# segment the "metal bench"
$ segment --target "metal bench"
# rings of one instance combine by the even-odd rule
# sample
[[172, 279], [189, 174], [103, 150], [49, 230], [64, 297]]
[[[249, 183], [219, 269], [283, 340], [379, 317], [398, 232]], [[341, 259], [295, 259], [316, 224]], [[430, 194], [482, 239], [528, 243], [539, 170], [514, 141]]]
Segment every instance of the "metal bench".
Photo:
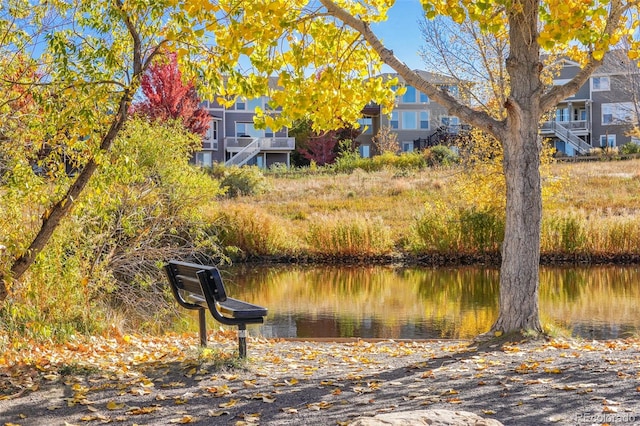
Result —
[[217, 267], [179, 261], [171, 260], [164, 267], [173, 294], [179, 304], [186, 309], [198, 309], [200, 342], [202, 346], [206, 346], [207, 337], [206, 333], [205, 310], [208, 309], [214, 318], [219, 322], [226, 325], [234, 325], [238, 327], [239, 357], [246, 358], [246, 325], [263, 323], [267, 312], [266, 308], [228, 297], [220, 272]]

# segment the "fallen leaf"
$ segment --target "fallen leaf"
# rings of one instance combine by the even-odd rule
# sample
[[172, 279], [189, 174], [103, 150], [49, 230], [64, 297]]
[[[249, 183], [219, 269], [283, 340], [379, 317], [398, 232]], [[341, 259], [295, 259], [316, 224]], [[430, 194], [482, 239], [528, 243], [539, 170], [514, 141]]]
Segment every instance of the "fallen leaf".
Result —
[[237, 399], [232, 399], [228, 401], [229, 402], [219, 404], [219, 407], [222, 408], [230, 408], [235, 406], [240, 401]]
[[227, 411], [219, 410], [210, 410], [209, 409], [208, 414], [210, 417], [219, 417], [224, 415], [228, 415], [231, 414]]
[[116, 410], [124, 408], [125, 404], [123, 403], [118, 403], [114, 401], [110, 401], [106, 404], [106, 408], [109, 410]]
[[169, 420], [169, 423], [181, 424], [194, 423], [198, 421], [197, 418], [194, 417], [190, 415], [184, 415], [180, 418], [177, 418]]

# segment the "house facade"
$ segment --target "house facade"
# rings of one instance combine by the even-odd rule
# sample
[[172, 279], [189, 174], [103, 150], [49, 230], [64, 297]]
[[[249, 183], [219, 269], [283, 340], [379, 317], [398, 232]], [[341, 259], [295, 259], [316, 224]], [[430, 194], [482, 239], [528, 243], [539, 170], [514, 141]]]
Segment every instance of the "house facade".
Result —
[[[638, 68], [634, 62], [629, 60], [625, 51], [612, 51], [606, 56], [603, 64], [579, 90], [576, 94], [562, 101], [541, 125], [540, 134], [550, 139], [558, 153], [570, 156], [588, 154], [593, 148], [618, 147], [630, 142], [640, 143], [637, 138], [630, 136], [629, 132], [638, 124], [638, 98], [640, 87]], [[554, 80], [554, 85], [562, 85], [571, 80], [580, 70], [579, 64], [564, 59], [559, 75]]]
[[[405, 93], [396, 99], [396, 105], [391, 115], [381, 114], [380, 106], [372, 104], [365, 107], [360, 124], [366, 130], [355, 140], [358, 142], [361, 156], [368, 157], [377, 153], [374, 138], [383, 127], [388, 127], [397, 137], [400, 151], [405, 152], [413, 151], [440, 144], [448, 145], [452, 144], [459, 134], [469, 128], [460, 122], [459, 118], [448, 114], [446, 109], [415, 88], [407, 85]], [[458, 96], [459, 88], [456, 80], [440, 75], [423, 71], [416, 71], [426, 80], [447, 91], [454, 96]], [[398, 78], [400, 84], [404, 84], [404, 80], [397, 74], [384, 74], [385, 78]]]
[[[558, 154], [570, 156], [589, 154], [594, 148], [618, 147], [630, 142], [640, 144], [640, 139], [629, 134], [637, 126], [640, 109], [640, 70], [634, 61], [629, 60], [625, 51], [610, 51], [603, 64], [575, 94], [559, 103], [540, 125], [540, 134], [552, 143]], [[374, 137], [382, 127], [388, 126], [397, 136], [401, 151], [410, 151], [438, 144], [455, 145], [455, 139], [460, 133], [469, 128], [456, 117], [448, 114], [445, 108], [430, 100], [427, 95], [408, 85], [405, 94], [397, 98], [396, 106], [390, 116], [381, 114], [379, 106], [371, 105], [364, 109], [361, 124], [367, 129], [356, 139], [360, 144], [361, 155], [365, 157], [375, 153]], [[449, 91], [457, 97], [459, 89], [454, 79], [423, 71], [417, 71], [428, 81]], [[578, 63], [564, 60], [553, 83], [560, 86], [571, 80], [581, 70]], [[404, 79], [394, 74], [386, 74], [390, 78], [397, 77], [402, 85]]]
[[253, 120], [257, 106], [264, 111], [269, 111], [267, 96], [248, 100], [240, 97], [229, 109], [213, 101], [202, 102], [201, 106], [207, 110], [211, 118], [209, 129], [202, 142], [202, 150], [196, 153], [194, 157], [195, 163], [202, 166], [210, 166], [214, 163], [223, 163], [227, 165], [255, 165], [262, 168], [267, 168], [278, 163], [290, 166], [290, 156], [295, 148], [295, 139], [288, 136], [288, 129], [284, 128], [278, 131], [274, 131], [270, 129], [256, 129]]

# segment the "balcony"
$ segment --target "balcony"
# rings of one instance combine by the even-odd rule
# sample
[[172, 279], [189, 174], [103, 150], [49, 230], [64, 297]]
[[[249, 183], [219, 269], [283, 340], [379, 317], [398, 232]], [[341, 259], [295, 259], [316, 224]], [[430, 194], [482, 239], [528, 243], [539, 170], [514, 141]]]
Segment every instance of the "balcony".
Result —
[[226, 152], [238, 152], [243, 150], [250, 146], [257, 148], [261, 151], [291, 151], [295, 149], [295, 139], [290, 137], [279, 137], [257, 138], [241, 136], [239, 137], [226, 137], [225, 142]]
[[556, 123], [560, 124], [564, 128], [569, 130], [575, 133], [588, 132], [590, 129], [590, 122], [585, 120], [578, 121], [547, 121], [542, 123], [540, 130], [540, 134], [554, 134], [556, 127]]

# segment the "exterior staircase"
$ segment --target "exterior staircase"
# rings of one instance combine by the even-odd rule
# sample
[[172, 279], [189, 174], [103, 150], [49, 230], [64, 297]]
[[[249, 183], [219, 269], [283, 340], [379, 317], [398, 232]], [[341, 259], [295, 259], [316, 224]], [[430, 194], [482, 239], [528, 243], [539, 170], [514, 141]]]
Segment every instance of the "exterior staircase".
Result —
[[234, 155], [228, 160], [225, 163], [226, 166], [234, 165], [237, 166], [241, 166], [245, 164], [254, 157], [261, 151], [260, 142], [260, 138], [254, 138], [252, 142], [247, 145], [241, 150]]
[[561, 124], [560, 122], [555, 121], [545, 122], [542, 129], [544, 133], [549, 132], [553, 133], [557, 137], [566, 143], [570, 145], [580, 154], [586, 154], [591, 150], [592, 146], [588, 144], [569, 129]]

